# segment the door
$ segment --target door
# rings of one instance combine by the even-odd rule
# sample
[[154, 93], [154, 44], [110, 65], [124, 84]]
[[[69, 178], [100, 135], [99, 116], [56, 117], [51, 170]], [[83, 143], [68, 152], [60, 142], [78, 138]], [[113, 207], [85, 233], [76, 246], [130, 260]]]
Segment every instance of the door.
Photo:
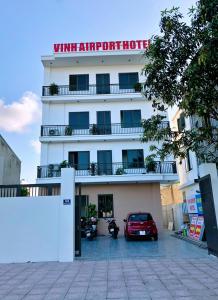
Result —
[[110, 150], [100, 150], [102, 151], [97, 151], [98, 169], [98, 175], [112, 175], [112, 151]]
[[111, 134], [111, 112], [109, 111], [98, 111], [97, 114], [97, 123], [98, 133], [103, 135], [106, 134]]
[[99, 94], [109, 94], [110, 92], [110, 75], [108, 74], [96, 74], [96, 93]]
[[214, 202], [210, 175], [207, 175], [199, 179], [200, 192], [201, 192], [203, 210], [205, 223], [205, 228], [208, 247], [208, 252], [217, 256], [218, 256], [218, 233], [217, 222], [216, 218]]

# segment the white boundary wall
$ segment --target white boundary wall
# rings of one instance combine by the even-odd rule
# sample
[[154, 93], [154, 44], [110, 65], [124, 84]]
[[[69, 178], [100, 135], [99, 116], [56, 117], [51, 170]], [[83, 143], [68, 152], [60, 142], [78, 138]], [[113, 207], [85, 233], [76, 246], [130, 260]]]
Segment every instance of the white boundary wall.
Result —
[[[74, 183], [75, 177], [74, 170], [70, 168], [61, 170], [61, 195], [59, 196], [20, 197], [0, 198], [0, 263], [4, 263], [25, 262], [30, 261], [34, 262], [45, 261], [73, 261], [74, 257], [74, 203], [75, 187]], [[71, 205], [63, 205], [63, 199], [71, 199]]]

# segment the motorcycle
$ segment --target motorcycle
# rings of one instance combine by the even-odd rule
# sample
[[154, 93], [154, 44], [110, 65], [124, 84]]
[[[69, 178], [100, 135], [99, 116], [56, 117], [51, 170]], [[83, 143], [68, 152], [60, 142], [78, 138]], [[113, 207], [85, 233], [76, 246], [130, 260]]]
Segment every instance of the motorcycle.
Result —
[[97, 222], [96, 218], [92, 217], [91, 217], [89, 221], [87, 223], [85, 229], [86, 238], [89, 240], [93, 240], [93, 237], [94, 239], [97, 235]]
[[119, 228], [116, 223], [115, 219], [110, 220], [106, 221], [108, 222], [108, 230], [111, 235], [113, 239], [117, 239], [118, 234], [119, 230]]

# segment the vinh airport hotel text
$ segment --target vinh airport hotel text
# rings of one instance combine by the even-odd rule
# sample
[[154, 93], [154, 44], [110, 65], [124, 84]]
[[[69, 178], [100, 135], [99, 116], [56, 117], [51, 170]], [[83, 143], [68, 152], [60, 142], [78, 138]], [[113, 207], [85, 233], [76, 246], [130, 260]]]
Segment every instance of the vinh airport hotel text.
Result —
[[[60, 170], [66, 163], [76, 170], [76, 183], [81, 183], [82, 200], [81, 215], [85, 215], [88, 203], [96, 204], [99, 221], [98, 227], [99, 233], [106, 233], [107, 224], [105, 218], [114, 217], [121, 229], [120, 233], [123, 234], [123, 220], [128, 212], [145, 211], [151, 212], [160, 231], [162, 227], [162, 215], [160, 195], [160, 184], [173, 182], [178, 180], [175, 162], [170, 157], [167, 161], [161, 162], [157, 159], [155, 164], [152, 168], [145, 164], [145, 158], [150, 154], [149, 147], [152, 143], [142, 143], [140, 139], [143, 132], [140, 120], [149, 118], [154, 113], [151, 102], [147, 101], [138, 83], [143, 83], [144, 78], [141, 71], [145, 63], [144, 50], [150, 43], [146, 40], [139, 40], [135, 41], [128, 41], [55, 44], [53, 55], [42, 56], [42, 62], [44, 69], [44, 80], [42, 90], [42, 121], [40, 141], [41, 145], [41, 158], [37, 173], [37, 183], [60, 183]], [[169, 126], [166, 121], [162, 126]]]

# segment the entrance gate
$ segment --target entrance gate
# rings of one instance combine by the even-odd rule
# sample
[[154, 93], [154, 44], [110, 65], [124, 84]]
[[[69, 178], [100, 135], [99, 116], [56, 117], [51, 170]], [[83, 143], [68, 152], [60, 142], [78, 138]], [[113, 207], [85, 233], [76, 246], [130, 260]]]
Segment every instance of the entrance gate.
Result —
[[214, 202], [210, 175], [207, 175], [199, 179], [199, 183], [202, 200], [203, 212], [204, 212], [205, 228], [209, 254], [213, 254], [217, 256], [218, 256], [218, 233], [217, 222], [216, 218]]
[[78, 191], [76, 196], [75, 194], [75, 256], [77, 257], [81, 256], [81, 225], [80, 221], [81, 215], [81, 186], [82, 185], [78, 184], [77, 189]]

